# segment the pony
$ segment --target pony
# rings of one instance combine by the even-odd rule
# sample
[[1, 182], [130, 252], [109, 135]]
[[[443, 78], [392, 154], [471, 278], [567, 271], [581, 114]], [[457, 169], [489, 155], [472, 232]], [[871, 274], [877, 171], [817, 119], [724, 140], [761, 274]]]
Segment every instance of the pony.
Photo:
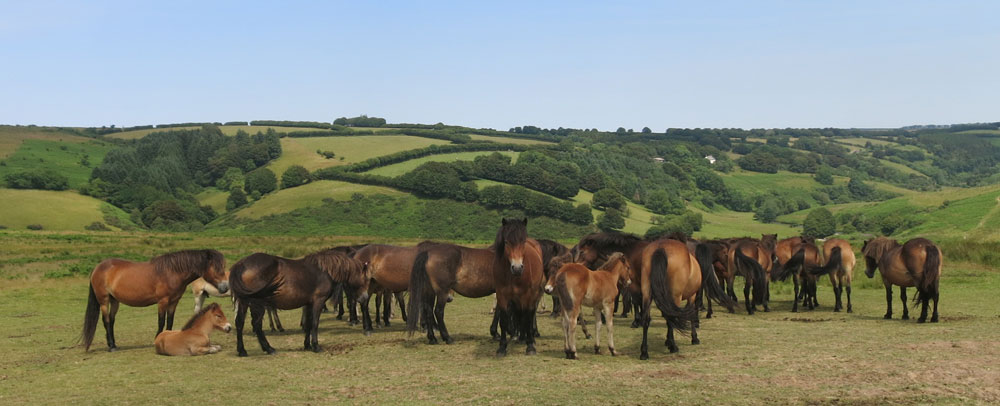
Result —
[[170, 356], [183, 355], [202, 355], [216, 353], [222, 348], [218, 345], [211, 345], [209, 338], [211, 331], [215, 329], [229, 333], [232, 327], [218, 304], [214, 303], [195, 313], [180, 331], [166, 330], [156, 336], [154, 343], [157, 354]]
[[[194, 296], [195, 301], [194, 308], [194, 313], [199, 313], [205, 301], [208, 297], [233, 297], [229, 291], [223, 294], [219, 292], [215, 287], [208, 283], [203, 278], [199, 278], [190, 284], [191, 290]], [[276, 331], [283, 332], [284, 330], [282, 326], [276, 310], [270, 307], [266, 308], [271, 331]], [[228, 280], [229, 274], [227, 270], [224, 280]], [[234, 299], [234, 311], [236, 308], [236, 304]]]
[[[349, 313], [349, 325], [355, 325], [361, 323], [357, 313], [356, 301], [351, 297], [347, 297], [348, 306], [345, 307], [345, 300], [346, 292], [340, 284], [335, 282], [334, 294], [337, 310], [338, 308], [337, 320], [343, 320], [344, 313]], [[328, 249], [341, 252], [349, 256], [354, 256], [358, 250], [369, 244], [358, 244], [356, 245], [346, 245], [333, 247]], [[324, 304], [323, 312], [329, 311]]]
[[563, 306], [561, 310], [564, 336], [564, 348], [567, 359], [576, 359], [576, 349], [575, 330], [582, 306], [592, 307], [597, 326], [594, 350], [596, 354], [600, 354], [600, 335], [602, 315], [607, 322], [609, 351], [612, 356], [618, 355], [615, 349], [613, 334], [613, 303], [619, 292], [619, 283], [626, 287], [631, 284], [631, 270], [625, 257], [620, 253], [614, 253], [598, 271], [592, 271], [580, 264], [568, 263], [560, 267], [558, 271], [549, 276], [545, 286], [545, 292], [559, 297]]
[[923, 238], [915, 238], [901, 245], [896, 241], [881, 236], [871, 240], [865, 241], [862, 250], [867, 265], [866, 276], [873, 278], [876, 269], [880, 271], [886, 291], [887, 310], [884, 319], [892, 319], [892, 285], [900, 286], [900, 292], [903, 308], [902, 320], [909, 319], [906, 301], [906, 287], [916, 287], [918, 293], [915, 300], [922, 304], [921, 317], [917, 320], [919, 324], [926, 321], [929, 302], [932, 298], [934, 302], [931, 322], [938, 322], [938, 308], [939, 286], [942, 264], [942, 256], [939, 248], [932, 242]]
[[[418, 252], [418, 247], [406, 247], [377, 244], [370, 244], [358, 250], [354, 258], [367, 265], [373, 280], [369, 288], [369, 295], [375, 293], [379, 295], [376, 299], [376, 321], [381, 323], [384, 319], [384, 325], [388, 327], [391, 310], [391, 295], [400, 294], [408, 289], [411, 271]], [[372, 322], [369, 312], [369, 300], [359, 301], [362, 315], [364, 334], [369, 335], [373, 332]], [[378, 313], [383, 293], [388, 293], [383, 315]], [[403, 308], [401, 316], [404, 321], [408, 318]], [[403, 307], [401, 296], [396, 296], [401, 308]]]
[[114, 334], [115, 317], [120, 303], [135, 307], [144, 307], [158, 304], [158, 326], [157, 335], [166, 328], [172, 329], [175, 309], [188, 285], [200, 276], [223, 293], [229, 289], [229, 283], [225, 279], [225, 260], [220, 251], [205, 249], [180, 251], [157, 256], [146, 262], [134, 262], [116, 258], [102, 260], [91, 273], [88, 298], [81, 337], [85, 351], [89, 351], [96, 329], [97, 320], [100, 313], [105, 328], [108, 351], [117, 350]]
[[285, 310], [303, 308], [304, 349], [316, 352], [321, 351], [318, 341], [318, 325], [323, 305], [334, 292], [334, 283], [341, 283], [356, 297], [363, 301], [367, 295], [370, 276], [362, 263], [337, 250], [324, 250], [299, 259], [289, 259], [262, 253], [256, 253], [242, 259], [231, 267], [229, 283], [238, 302], [236, 323], [237, 335], [237, 355], [247, 356], [243, 341], [243, 329], [248, 308], [251, 313], [252, 328], [257, 337], [263, 351], [268, 354], [276, 353], [268, 342], [261, 326], [265, 305]]
[[633, 312], [632, 328], [637, 328], [641, 326], [641, 308], [639, 276], [638, 271], [641, 267], [641, 252], [650, 243], [635, 235], [618, 232], [602, 232], [585, 235], [577, 244], [573, 261], [583, 264], [590, 269], [595, 269], [609, 257], [613, 252], [620, 252], [628, 259], [630, 267], [633, 271], [632, 279], [633, 283], [628, 288], [621, 291], [623, 311], [621, 316], [626, 318], [629, 311]]
[[444, 321], [444, 310], [452, 291], [466, 297], [478, 298], [497, 293], [496, 317], [500, 326], [500, 344], [496, 355], [505, 356], [507, 349], [507, 334], [514, 331], [512, 325], [516, 323], [518, 334], [527, 343], [526, 354], [536, 354], [533, 330], [535, 319], [535, 308], [542, 294], [542, 286], [545, 280], [542, 268], [541, 251], [538, 242], [527, 237], [527, 218], [520, 220], [503, 219], [493, 244], [487, 248], [471, 248], [442, 243], [421, 243], [412, 269], [409, 287], [410, 295], [407, 310], [410, 315], [407, 321], [407, 328], [411, 336], [416, 330], [420, 319], [426, 321], [428, 344], [436, 344], [435, 329], [439, 331], [444, 343], [453, 343]]
[[[744, 238], [730, 240], [728, 254], [729, 283], [731, 284], [735, 275], [741, 275], [745, 278], [744, 291], [744, 299], [747, 312], [751, 315], [756, 311], [756, 305], [762, 305], [765, 312], [769, 311], [768, 301], [769, 297], [769, 273], [772, 267], [772, 256], [777, 242], [775, 234], [762, 235], [760, 240]], [[753, 292], [753, 301], [750, 300], [751, 288]]]
[[[770, 276], [772, 280], [782, 281], [792, 276], [794, 289], [793, 304], [792, 312], [797, 312], [800, 299], [806, 309], [811, 310], [818, 306], [815, 295], [817, 275], [814, 269], [820, 266], [820, 252], [816, 245], [809, 239], [804, 237], [792, 237], [777, 242], [775, 253], [776, 262], [772, 268]], [[800, 292], [800, 280], [802, 287]]]
[[[732, 303], [737, 303], [737, 296], [735, 295], [733, 281], [730, 276], [728, 265], [729, 242], [725, 240], [710, 240], [700, 243], [695, 249], [695, 255], [698, 262], [703, 266], [710, 264], [722, 289], [724, 290]], [[708, 302], [706, 318], [711, 318], [713, 313], [711, 305], [711, 301]], [[735, 310], [729, 308], [730, 313]]]
[[[544, 239], [537, 239], [542, 252], [542, 257], [544, 272], [546, 279], [550, 278], [561, 266], [561, 262], [557, 267], [554, 259], [561, 257], [568, 257], [570, 250], [564, 245], [555, 241]], [[551, 317], [558, 317], [561, 312], [561, 304], [557, 295], [551, 295], [552, 304]], [[544, 310], [544, 304], [542, 304], [539, 311]]]
[[[640, 350], [640, 359], [644, 360], [648, 359], [648, 329], [651, 321], [650, 310], [654, 302], [667, 322], [668, 330], [665, 344], [672, 354], [679, 351], [674, 338], [674, 330], [685, 330], [690, 321], [692, 345], [701, 344], [697, 334], [699, 312], [696, 303], [697, 296], [703, 291], [703, 282], [709, 286], [704, 291], [709, 300], [716, 300], [719, 304], [731, 309], [733, 305], [716, 278], [713, 268], [709, 262], [699, 263], [684, 242], [672, 239], [661, 239], [646, 244], [640, 255], [641, 268], [637, 278], [633, 270], [632, 281], [640, 281], [642, 304], [642, 316], [643, 338]], [[686, 301], [686, 305], [681, 308], [681, 301]]]
[[832, 238], [825, 241], [823, 245], [823, 250], [826, 263], [823, 267], [809, 271], [815, 275], [829, 274], [830, 281], [835, 295], [836, 302], [834, 308], [834, 312], [838, 312], [844, 308], [842, 300], [842, 293], [846, 289], [847, 304], [846, 309], [846, 313], [852, 313], [851, 292], [851, 284], [853, 277], [853, 271], [856, 261], [854, 253], [850, 243], [842, 239]]

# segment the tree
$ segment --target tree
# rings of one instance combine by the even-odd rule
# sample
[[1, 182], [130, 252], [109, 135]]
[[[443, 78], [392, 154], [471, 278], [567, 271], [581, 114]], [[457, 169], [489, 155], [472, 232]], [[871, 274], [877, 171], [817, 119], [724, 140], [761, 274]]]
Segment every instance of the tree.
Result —
[[619, 210], [612, 208], [608, 208], [601, 216], [600, 214], [597, 224], [598, 228], [604, 231], [620, 230], [625, 226], [625, 222], [624, 218]]
[[834, 181], [832, 174], [832, 170], [827, 166], [821, 166], [816, 172], [814, 178], [818, 183], [825, 185], [832, 185]]
[[770, 223], [774, 221], [780, 213], [780, 208], [777, 201], [773, 199], [767, 199], [759, 206], [755, 212], [755, 219], [764, 223]]
[[616, 191], [610, 188], [606, 188], [598, 191], [593, 195], [591, 204], [595, 207], [600, 209], [611, 208], [622, 210], [626, 205], [625, 199]]
[[226, 190], [230, 190], [236, 187], [243, 188], [245, 179], [242, 170], [239, 168], [233, 167], [229, 167], [223, 175], [216, 181], [216, 185], [219, 189]]
[[282, 174], [281, 184], [282, 188], [289, 188], [305, 184], [311, 181], [311, 176], [308, 170], [300, 165], [292, 165]]
[[649, 127], [645, 127], [640, 131], [644, 134], [651, 134], [652, 132], [650, 128]]
[[871, 198], [874, 193], [874, 189], [869, 185], [857, 178], [852, 177], [849, 182], [847, 188], [851, 196], [857, 199], [862, 200], [867, 200]]
[[817, 238], [823, 238], [831, 235], [836, 232], [836, 220], [830, 211], [825, 208], [821, 207], [809, 212], [803, 223], [803, 234], [809, 236]]
[[269, 169], [265, 168], [261, 168], [246, 175], [245, 184], [245, 191], [252, 193], [258, 190], [262, 195], [273, 191], [277, 188], [277, 179], [274, 173]]
[[229, 198], [228, 196], [226, 207], [227, 211], [231, 211], [239, 207], [241, 207], [247, 204], [247, 197], [243, 189], [239, 188], [233, 188], [230, 193]]
[[663, 190], [655, 190], [646, 196], [645, 206], [657, 214], [678, 214], [684, 211], [685, 207], [683, 201], [677, 196], [672, 196]]

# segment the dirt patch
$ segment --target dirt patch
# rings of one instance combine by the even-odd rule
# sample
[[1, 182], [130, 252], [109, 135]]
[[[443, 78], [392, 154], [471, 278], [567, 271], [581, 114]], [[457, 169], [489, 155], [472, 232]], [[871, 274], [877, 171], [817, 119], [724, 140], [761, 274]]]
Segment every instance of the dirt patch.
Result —
[[323, 347], [324, 351], [329, 354], [336, 355], [348, 353], [354, 349], [355, 345], [348, 343], [339, 343], [337, 344], [329, 345], [329, 344]]
[[787, 317], [782, 320], [786, 321], [801, 322], [807, 323], [818, 322], [826, 322], [834, 320], [830, 318], [820, 319], [798, 318], [787, 318]]
[[943, 322], [949, 322], [962, 321], [974, 319], [976, 318], [975, 316], [965, 315], [961, 315], [957, 316], [939, 316], [940, 321]]

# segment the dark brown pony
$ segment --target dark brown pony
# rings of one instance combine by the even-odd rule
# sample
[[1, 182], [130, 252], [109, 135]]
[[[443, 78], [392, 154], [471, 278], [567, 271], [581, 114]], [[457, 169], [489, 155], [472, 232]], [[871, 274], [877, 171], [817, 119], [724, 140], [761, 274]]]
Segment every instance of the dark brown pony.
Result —
[[165, 321], [167, 329], [172, 329], [175, 309], [187, 286], [200, 276], [224, 294], [229, 288], [225, 278], [225, 259], [219, 251], [206, 249], [174, 252], [155, 257], [148, 262], [134, 262], [121, 259], [107, 259], [98, 264], [91, 275], [88, 300], [82, 332], [82, 343], [86, 351], [91, 346], [96, 329], [97, 320], [100, 313], [106, 332], [108, 351], [117, 350], [114, 334], [115, 317], [120, 303], [135, 307], [158, 305], [158, 334], [164, 330]]
[[[699, 263], [703, 265], [710, 264], [721, 287], [734, 305], [739, 302], [734, 291], [733, 281], [728, 268], [729, 240], [709, 240], [701, 243], [696, 247], [695, 256]], [[706, 318], [711, 318], [712, 313], [711, 302], [708, 303]], [[729, 308], [729, 312], [733, 312], [733, 308]]]
[[[332, 298], [338, 311], [337, 320], [342, 320], [345, 313], [349, 313], [349, 325], [353, 325], [360, 324], [360, 320], [358, 316], [356, 302], [355, 298], [351, 297], [346, 297], [348, 305], [345, 308], [345, 298], [348, 292], [339, 283], [334, 282], [334, 297]], [[346, 245], [333, 247], [328, 249], [341, 252], [352, 257], [361, 249], [369, 244], [359, 244], [357, 245]], [[326, 305], [323, 311], [327, 311]]]
[[[358, 250], [354, 258], [367, 265], [373, 281], [369, 288], [369, 297], [375, 293], [392, 295], [404, 292], [408, 289], [411, 271], [418, 252], [417, 247], [406, 247], [377, 244], [372, 244]], [[360, 304], [365, 335], [370, 335], [373, 330], [372, 321], [369, 315], [369, 300], [363, 300]], [[391, 297], [384, 309], [384, 315], [376, 311], [376, 321], [384, 321], [384, 325], [389, 326]], [[408, 318], [404, 309], [401, 315], [404, 321]], [[376, 299], [377, 309], [380, 304]], [[401, 310], [403, 307], [402, 302], [400, 302]]]
[[818, 306], [816, 295], [816, 284], [818, 275], [813, 270], [821, 265], [819, 249], [810, 239], [803, 237], [792, 237], [777, 242], [775, 253], [776, 263], [772, 266], [771, 276], [772, 280], [782, 281], [791, 276], [793, 280], [794, 291], [792, 312], [797, 312], [800, 299], [806, 309], [811, 310]]
[[527, 345], [527, 354], [535, 354], [533, 327], [536, 307], [542, 293], [542, 286], [545, 282], [539, 245], [535, 240], [527, 238], [526, 226], [528, 220], [510, 220], [504, 219], [493, 244], [489, 248], [481, 249], [441, 243], [422, 243], [412, 269], [409, 289], [410, 293], [407, 326], [411, 334], [416, 331], [420, 318], [426, 321], [428, 343], [437, 344], [433, 329], [438, 330], [446, 343], [453, 342], [444, 323], [444, 309], [451, 291], [467, 297], [483, 297], [495, 292], [497, 296], [497, 310], [500, 327], [500, 345], [496, 354], [502, 356], [506, 354], [507, 334], [513, 331], [513, 324], [517, 324], [519, 333]]
[[880, 270], [886, 291], [887, 311], [883, 318], [891, 320], [892, 310], [892, 285], [899, 285], [903, 309], [903, 320], [909, 319], [906, 301], [906, 287], [916, 287], [918, 293], [915, 300], [921, 302], [922, 310], [918, 323], [926, 322], [929, 302], [932, 298], [934, 302], [931, 322], [938, 322], [938, 310], [939, 284], [942, 265], [941, 250], [929, 240], [922, 238], [911, 239], [901, 246], [897, 241], [883, 237], [879, 237], [865, 242], [862, 251], [867, 264], [866, 275], [872, 278], [876, 269]]
[[[568, 256], [570, 249], [564, 245], [555, 241], [544, 239], [539, 239], [538, 242], [541, 249], [544, 271], [546, 279], [550, 278], [559, 268], [552, 265], [555, 265], [554, 259], [560, 257]], [[560, 301], [558, 295], [552, 295], [552, 306], [551, 317], [558, 317], [561, 312]], [[562, 263], [560, 262], [560, 267]]]
[[[732, 278], [736, 275], [743, 276], [745, 280], [744, 289], [745, 306], [748, 314], [753, 314], [756, 310], [755, 305], [762, 305], [765, 312], [769, 311], [768, 301], [769, 297], [769, 273], [772, 267], [772, 256], [777, 240], [774, 234], [762, 235], [761, 240], [746, 238], [734, 239], [730, 241], [728, 253], [729, 255], [727, 268], [729, 272], [729, 283], [732, 284]], [[749, 297], [752, 289], [753, 293], [753, 300]]]
[[252, 327], [264, 352], [272, 354], [276, 351], [269, 345], [262, 328], [263, 313], [266, 305], [285, 310], [303, 308], [303, 329], [305, 334], [304, 349], [316, 352], [321, 350], [318, 341], [318, 324], [323, 305], [332, 296], [335, 282], [343, 284], [355, 297], [363, 299], [366, 295], [370, 278], [363, 264], [343, 253], [335, 250], [326, 250], [306, 256], [302, 259], [289, 259], [262, 253], [255, 253], [234, 264], [230, 270], [230, 285], [239, 304], [236, 318], [237, 340], [237, 351], [239, 356], [247, 356], [242, 334], [248, 307], [250, 309]]

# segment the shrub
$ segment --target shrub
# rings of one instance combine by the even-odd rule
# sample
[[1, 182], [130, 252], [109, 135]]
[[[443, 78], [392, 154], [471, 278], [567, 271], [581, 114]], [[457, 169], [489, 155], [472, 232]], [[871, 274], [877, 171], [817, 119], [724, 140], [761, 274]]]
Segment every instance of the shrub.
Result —
[[613, 208], [619, 210], [621, 210], [626, 207], [626, 201], [615, 189], [606, 188], [598, 191], [592, 196], [592, 206], [601, 209]]
[[288, 188], [302, 185], [307, 183], [312, 180], [309, 171], [300, 165], [291, 165], [282, 175], [281, 184], [282, 188]]
[[609, 208], [601, 215], [600, 215], [596, 226], [603, 231], [621, 230], [625, 225], [625, 221], [620, 211], [614, 208]]
[[54, 190], [64, 190], [68, 189], [68, 178], [50, 169], [44, 169], [35, 171], [25, 171], [8, 174], [5, 178], [8, 187], [16, 189], [31, 189]]
[[99, 221], [96, 221], [84, 227], [85, 230], [94, 231], [111, 231], [111, 229], [107, 227], [104, 223]]
[[42, 230], [43, 228], [44, 227], [40, 224], [28, 224], [26, 228], [30, 230]]
[[[242, 189], [238, 188], [233, 188], [227, 200], [226, 209], [230, 211], [243, 206], [248, 203], [246, 194]], [[254, 193], [258, 193], [256, 190]]]
[[803, 223], [803, 234], [809, 236], [819, 238], [823, 238], [831, 235], [836, 232], [836, 221], [830, 211], [825, 208], [821, 207], [809, 212]]
[[251, 193], [258, 191], [263, 195], [271, 192], [277, 189], [277, 178], [272, 170], [265, 168], [261, 168], [246, 175], [244, 191]]

